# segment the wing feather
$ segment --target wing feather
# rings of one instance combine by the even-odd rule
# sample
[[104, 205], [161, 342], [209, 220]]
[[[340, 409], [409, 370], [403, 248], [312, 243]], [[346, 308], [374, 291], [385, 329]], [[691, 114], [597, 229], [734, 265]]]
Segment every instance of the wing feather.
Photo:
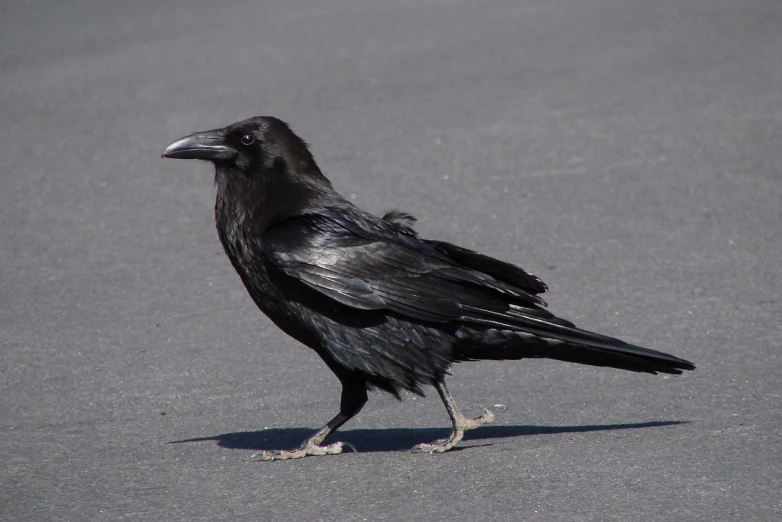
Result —
[[310, 214], [290, 219], [276, 226], [264, 237], [264, 254], [269, 261], [291, 277], [344, 305], [363, 310], [385, 309], [420, 320], [438, 322], [468, 320], [474, 315], [503, 316], [507, 322], [513, 322], [513, 315], [507, 315], [512, 307], [542, 318], [554, 317], [538, 306], [543, 300], [523, 289], [490, 275], [461, 265], [447, 256], [439, 244], [437, 249], [414, 236], [389, 234], [387, 230], [369, 231], [353, 222], [346, 226], [343, 218], [337, 221], [324, 214]]

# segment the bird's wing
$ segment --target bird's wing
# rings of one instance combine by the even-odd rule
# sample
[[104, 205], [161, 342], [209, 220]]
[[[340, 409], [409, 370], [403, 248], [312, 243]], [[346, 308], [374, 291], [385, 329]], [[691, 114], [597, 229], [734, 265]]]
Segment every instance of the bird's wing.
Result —
[[[526, 288], [530, 284], [514, 285], [486, 273], [501, 267], [499, 261], [443, 243], [427, 242], [409, 234], [398, 234], [392, 229], [377, 227], [320, 213], [293, 217], [275, 226], [263, 238], [264, 257], [284, 273], [344, 305], [363, 310], [390, 310], [418, 320], [446, 322], [471, 318], [515, 323], [519, 313], [544, 320], [556, 320], [553, 315], [540, 307], [542, 300]], [[468, 261], [479, 262], [490, 268], [484, 272], [470, 268]], [[456, 251], [455, 259], [447, 255]]]
[[[267, 260], [284, 273], [339, 303], [359, 310], [388, 310], [416, 320], [441, 323], [454, 321], [482, 327], [461, 329], [455, 333], [460, 340], [454, 354], [458, 360], [545, 357], [601, 366], [613, 366], [636, 371], [676, 373], [695, 367], [690, 363], [664, 353], [628, 344], [620, 340], [580, 329], [542, 308], [540, 298], [524, 289], [508, 283], [513, 277], [506, 274], [502, 281], [488, 272], [501, 269], [502, 262], [449, 245], [421, 240], [413, 233], [397, 233], [381, 224], [319, 213], [289, 219], [275, 227], [264, 238], [264, 254]], [[466, 258], [470, 265], [489, 266], [483, 273], [459, 262]], [[447, 252], [457, 252], [450, 258]]]
[[446, 242], [431, 240], [424, 241], [440, 250], [451, 259], [470, 269], [479, 271], [518, 288], [533, 294], [545, 293], [548, 289], [546, 284], [539, 278], [527, 272], [520, 267]]

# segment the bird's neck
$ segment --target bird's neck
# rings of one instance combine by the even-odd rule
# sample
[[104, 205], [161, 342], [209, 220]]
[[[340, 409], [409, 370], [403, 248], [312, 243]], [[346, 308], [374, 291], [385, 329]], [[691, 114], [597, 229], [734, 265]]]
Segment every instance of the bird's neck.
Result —
[[215, 179], [217, 190], [215, 209], [215, 220], [219, 235], [227, 254], [234, 261], [236, 257], [240, 259], [253, 255], [261, 255], [263, 234], [281, 220], [343, 200], [327, 180], [315, 166], [316, 171], [296, 176], [275, 175], [259, 176], [253, 179], [247, 178], [242, 172], [225, 169], [217, 169]]

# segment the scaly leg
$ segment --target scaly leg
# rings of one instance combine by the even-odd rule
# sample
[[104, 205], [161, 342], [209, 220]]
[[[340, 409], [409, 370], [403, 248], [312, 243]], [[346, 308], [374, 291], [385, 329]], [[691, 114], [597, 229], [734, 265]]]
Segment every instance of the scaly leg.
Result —
[[324, 446], [320, 445], [329, 435], [353, 417], [360, 411], [367, 401], [366, 383], [362, 381], [343, 381], [343, 385], [341, 399], [340, 412], [315, 434], [306, 440], [297, 448], [290, 450], [265, 450], [253, 454], [250, 458], [257, 458], [262, 461], [294, 459], [309, 456], [335, 455], [342, 453], [343, 446], [347, 445], [352, 448], [349, 443], [337, 442]]
[[480, 417], [472, 419], [466, 417], [461, 413], [446, 386], [443, 379], [434, 384], [447, 410], [453, 425], [453, 430], [450, 436], [446, 439], [441, 439], [428, 443], [419, 444], [412, 448], [413, 451], [418, 451], [428, 453], [442, 453], [450, 449], [462, 440], [465, 431], [476, 428], [484, 424], [490, 423], [494, 421], [494, 416], [492, 412], [487, 409]]

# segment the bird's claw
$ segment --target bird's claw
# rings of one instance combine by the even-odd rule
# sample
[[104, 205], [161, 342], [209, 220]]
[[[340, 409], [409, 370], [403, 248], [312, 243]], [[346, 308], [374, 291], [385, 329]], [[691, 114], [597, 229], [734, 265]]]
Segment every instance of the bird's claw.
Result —
[[482, 425], [491, 423], [495, 420], [495, 416], [490, 410], [486, 409], [482, 415], [476, 418], [472, 419], [467, 418], [459, 414], [455, 421], [454, 430], [449, 438], [436, 440], [430, 443], [422, 443], [413, 447], [411, 451], [431, 454], [438, 453], [443, 453], [454, 447], [457, 443], [461, 441], [465, 431], [476, 428]]
[[449, 445], [449, 439], [439, 439], [429, 443], [421, 443], [414, 446], [411, 450], [413, 452], [418, 452], [431, 454], [438, 453], [442, 453], [453, 447], [454, 444]]
[[349, 447], [352, 451], [357, 453], [356, 449], [352, 444], [345, 442], [337, 442], [323, 446], [313, 443], [306, 443], [300, 447], [292, 450], [264, 450], [251, 455], [251, 458], [261, 461], [286, 460], [301, 458], [307, 456], [313, 456], [336, 455], [341, 454], [343, 450], [343, 446]]
[[495, 421], [495, 415], [489, 409], [485, 409], [482, 415], [472, 420], [478, 423], [478, 425], [489, 424]]

